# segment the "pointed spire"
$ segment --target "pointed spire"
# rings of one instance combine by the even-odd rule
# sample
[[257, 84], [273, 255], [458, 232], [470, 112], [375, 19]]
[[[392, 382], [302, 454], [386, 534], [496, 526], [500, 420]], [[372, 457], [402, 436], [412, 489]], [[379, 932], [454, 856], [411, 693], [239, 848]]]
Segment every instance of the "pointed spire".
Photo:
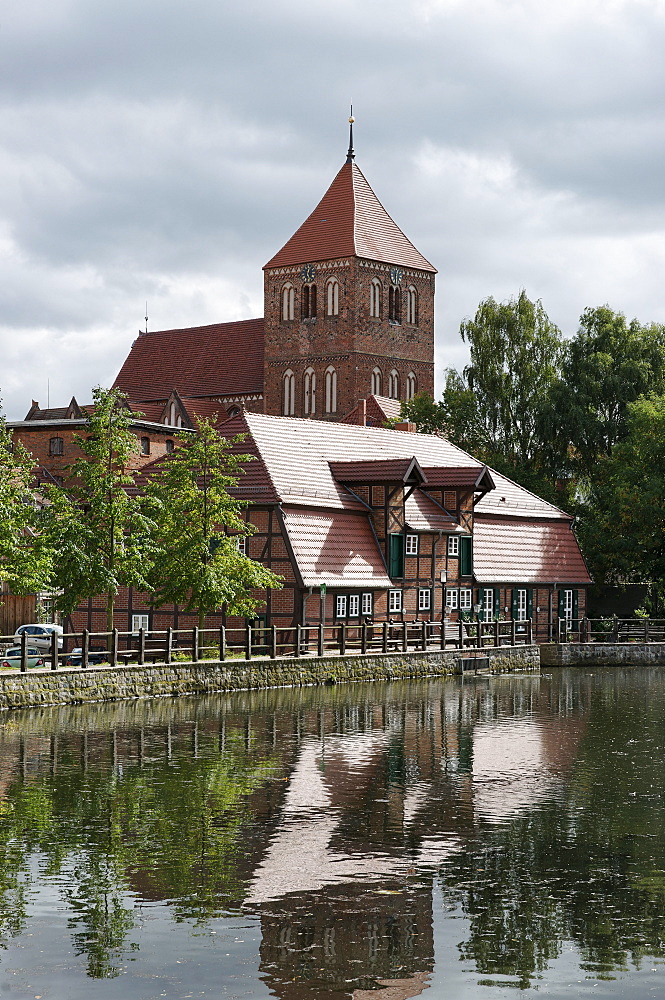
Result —
[[349, 147], [347, 152], [347, 156], [346, 163], [352, 163], [355, 158], [355, 154], [353, 146], [353, 124], [355, 120], [353, 116], [353, 108], [351, 104], [350, 111], [351, 111], [349, 119], [348, 119], [350, 127], [349, 143]]

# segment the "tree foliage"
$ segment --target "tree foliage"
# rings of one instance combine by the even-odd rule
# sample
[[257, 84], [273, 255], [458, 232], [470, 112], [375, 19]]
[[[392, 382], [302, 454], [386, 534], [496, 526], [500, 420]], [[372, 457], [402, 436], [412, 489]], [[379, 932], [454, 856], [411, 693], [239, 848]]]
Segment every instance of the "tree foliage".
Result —
[[206, 615], [225, 605], [229, 613], [250, 615], [260, 603], [253, 590], [280, 586], [279, 579], [270, 571], [240, 552], [237, 539], [251, 534], [254, 529], [241, 517], [246, 502], [230, 495], [228, 490], [236, 486], [243, 466], [253, 456], [233, 454], [231, 447], [238, 442], [225, 439], [208, 420], [200, 420], [196, 434], [181, 438], [181, 445], [155, 466], [146, 490], [147, 510], [156, 527], [156, 546], [148, 581], [153, 603], [158, 606], [168, 603], [181, 604], [186, 610], [198, 612], [200, 628]]

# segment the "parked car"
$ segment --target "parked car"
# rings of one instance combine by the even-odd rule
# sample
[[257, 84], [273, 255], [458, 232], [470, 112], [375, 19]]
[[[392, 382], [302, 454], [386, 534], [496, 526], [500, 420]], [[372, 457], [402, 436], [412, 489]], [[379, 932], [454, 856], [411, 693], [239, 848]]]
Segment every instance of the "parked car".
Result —
[[30, 644], [45, 652], [49, 652], [51, 648], [51, 636], [54, 631], [58, 634], [58, 649], [62, 651], [63, 645], [63, 629], [60, 625], [50, 623], [42, 624], [33, 623], [22, 625], [15, 630], [14, 643], [20, 643], [22, 634], [27, 633]]
[[[106, 651], [90, 648], [88, 654], [88, 664], [93, 665], [109, 661], [109, 655]], [[82, 662], [82, 647], [77, 647], [72, 650], [65, 660], [65, 665], [70, 666], [81, 666]]]
[[[21, 665], [21, 647], [10, 647], [0, 658], [0, 669], [20, 669]], [[44, 659], [41, 651], [35, 647], [29, 646], [27, 649], [27, 667], [31, 668], [44, 666]]]

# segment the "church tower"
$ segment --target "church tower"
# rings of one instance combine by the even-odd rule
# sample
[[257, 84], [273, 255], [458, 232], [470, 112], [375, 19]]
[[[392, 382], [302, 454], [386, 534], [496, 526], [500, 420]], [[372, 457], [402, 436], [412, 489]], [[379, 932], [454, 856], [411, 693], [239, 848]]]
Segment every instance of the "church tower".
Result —
[[352, 118], [347, 159], [315, 210], [264, 268], [265, 320], [265, 411], [269, 413], [338, 421], [369, 394], [406, 400], [422, 390], [434, 395], [434, 289], [436, 269], [423, 257], [386, 212], [354, 160]]

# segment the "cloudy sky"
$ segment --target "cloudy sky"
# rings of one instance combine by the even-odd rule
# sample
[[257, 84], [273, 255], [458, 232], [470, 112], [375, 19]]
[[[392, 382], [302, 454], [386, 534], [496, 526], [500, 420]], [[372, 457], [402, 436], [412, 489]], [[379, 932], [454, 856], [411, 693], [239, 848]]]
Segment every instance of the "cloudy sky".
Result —
[[437, 298], [438, 368], [465, 364], [458, 326], [486, 295], [505, 300], [524, 286], [568, 336], [574, 333], [582, 308], [605, 303], [645, 322], [665, 322], [665, 170], [665, 0], [240, 0], [4, 0], [0, 16], [0, 392], [9, 418], [22, 418], [33, 399], [61, 406], [73, 395], [85, 402], [93, 384], [110, 385], [148, 310], [150, 330], [262, 315], [262, 266], [310, 213], [345, 158], [349, 102], [354, 103], [356, 160], [392, 217], [439, 270]]

